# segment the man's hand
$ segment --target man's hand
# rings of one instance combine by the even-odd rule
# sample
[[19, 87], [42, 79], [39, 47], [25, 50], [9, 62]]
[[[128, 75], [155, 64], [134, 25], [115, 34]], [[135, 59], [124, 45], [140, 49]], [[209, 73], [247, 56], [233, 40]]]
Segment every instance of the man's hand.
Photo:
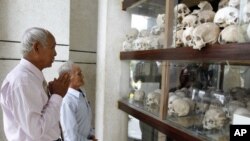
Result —
[[69, 73], [64, 73], [60, 75], [58, 79], [54, 78], [54, 81], [49, 82], [49, 89], [51, 94], [57, 94], [63, 97], [64, 97], [68, 89], [70, 81], [70, 77]]

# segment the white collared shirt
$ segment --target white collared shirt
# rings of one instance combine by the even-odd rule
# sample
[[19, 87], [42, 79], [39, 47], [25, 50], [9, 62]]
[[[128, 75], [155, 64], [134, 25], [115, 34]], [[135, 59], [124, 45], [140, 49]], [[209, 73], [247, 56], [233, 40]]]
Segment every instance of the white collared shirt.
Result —
[[21, 59], [20, 63], [8, 74], [3, 82], [0, 93], [0, 101], [3, 112], [4, 128], [5, 134], [8, 140], [9, 141], [50, 141], [58, 139], [60, 135], [59, 122], [60, 108], [62, 100], [62, 97], [56, 94], [52, 95], [49, 100], [47, 95], [43, 87], [44, 76], [40, 70], [28, 61], [24, 59]]
[[74, 89], [70, 88], [69, 88], [67, 93], [63, 100], [61, 108], [61, 112], [60, 121], [62, 126], [64, 138], [64, 141], [87, 141], [87, 137], [91, 134], [92, 127], [91, 129], [92, 112], [89, 104], [84, 93], [82, 93]]

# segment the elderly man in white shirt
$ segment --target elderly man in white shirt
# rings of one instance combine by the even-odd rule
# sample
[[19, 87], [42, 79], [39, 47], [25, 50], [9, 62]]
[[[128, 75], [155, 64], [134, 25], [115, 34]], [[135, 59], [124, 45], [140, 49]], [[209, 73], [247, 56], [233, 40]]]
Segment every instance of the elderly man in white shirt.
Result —
[[63, 74], [53, 81], [50, 82], [48, 88], [42, 71], [43, 69], [51, 66], [56, 55], [55, 48], [56, 44], [54, 36], [47, 30], [38, 27], [34, 27], [27, 30], [26, 31], [23, 37], [22, 44], [22, 49], [23, 57], [18, 65], [12, 70], [8, 74], [2, 84], [0, 95], [0, 103], [3, 111], [4, 129], [8, 141], [55, 141], [61, 140], [60, 137], [59, 116], [62, 99], [66, 93], [69, 83], [69, 74]]
[[85, 92], [84, 92], [79, 88], [84, 85], [84, 77], [81, 70], [79, 66], [70, 61], [62, 65], [59, 69], [59, 74], [67, 72], [70, 74], [70, 82], [68, 91], [62, 102], [61, 111], [60, 121], [62, 126], [64, 138], [64, 141], [88, 141], [88, 139], [95, 140], [96, 140], [94, 135], [93, 130], [91, 123], [92, 119], [92, 112], [88, 101]]

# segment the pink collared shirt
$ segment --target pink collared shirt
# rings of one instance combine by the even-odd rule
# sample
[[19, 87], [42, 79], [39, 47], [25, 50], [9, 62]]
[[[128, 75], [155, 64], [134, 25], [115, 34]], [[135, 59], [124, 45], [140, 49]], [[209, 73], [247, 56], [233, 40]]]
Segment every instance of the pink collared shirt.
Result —
[[62, 100], [61, 96], [54, 94], [51, 96], [49, 100], [43, 87], [44, 76], [40, 70], [28, 61], [24, 59], [21, 59], [20, 63], [8, 74], [2, 84], [0, 95], [0, 103], [3, 111], [4, 129], [8, 141], [50, 141], [58, 139], [60, 135], [59, 123], [60, 113], [60, 108]]

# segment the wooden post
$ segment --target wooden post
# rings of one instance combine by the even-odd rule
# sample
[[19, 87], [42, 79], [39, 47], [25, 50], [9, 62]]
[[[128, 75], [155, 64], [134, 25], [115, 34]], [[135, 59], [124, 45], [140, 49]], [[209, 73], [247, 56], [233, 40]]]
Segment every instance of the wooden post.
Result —
[[[169, 83], [169, 78], [170, 62], [168, 61], [163, 61], [162, 64], [162, 71], [161, 90], [161, 98], [159, 116], [160, 120], [166, 120], [168, 105], [168, 101]], [[172, 40], [173, 35], [173, 31], [174, 13], [174, 8], [176, 1], [177, 0], [166, 0], [165, 20], [165, 46], [166, 44], [165, 48], [170, 48], [172, 44], [173, 38]], [[158, 135], [158, 141], [166, 141], [166, 135], [162, 133], [159, 132]]]

